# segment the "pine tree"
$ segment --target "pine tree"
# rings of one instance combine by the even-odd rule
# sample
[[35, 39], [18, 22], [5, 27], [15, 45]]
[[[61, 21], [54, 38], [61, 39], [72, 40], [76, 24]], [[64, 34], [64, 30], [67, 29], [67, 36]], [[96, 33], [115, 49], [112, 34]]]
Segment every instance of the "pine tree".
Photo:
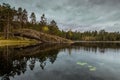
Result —
[[22, 19], [23, 13], [22, 12], [22, 8], [20, 6], [18, 9], [18, 20], [20, 23], [20, 28], [22, 28], [23, 24]]
[[41, 24], [42, 25], [46, 25], [47, 23], [47, 18], [46, 20], [45, 15], [44, 13], [41, 17], [40, 25]]
[[34, 24], [36, 23], [36, 17], [34, 12], [32, 12], [30, 16], [31, 20], [31, 23]]
[[25, 10], [24, 8], [22, 17], [23, 23], [27, 23], [28, 21], [28, 15], [26, 9]]

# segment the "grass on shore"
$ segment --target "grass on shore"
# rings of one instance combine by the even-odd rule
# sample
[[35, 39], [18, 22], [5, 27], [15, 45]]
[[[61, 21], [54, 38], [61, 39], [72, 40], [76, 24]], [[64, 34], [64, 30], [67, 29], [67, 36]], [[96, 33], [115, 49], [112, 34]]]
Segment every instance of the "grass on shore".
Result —
[[6, 46], [19, 45], [28, 45], [38, 43], [34, 40], [13, 40], [15, 39], [6, 40], [2, 39], [4, 40], [0, 40], [0, 46]]

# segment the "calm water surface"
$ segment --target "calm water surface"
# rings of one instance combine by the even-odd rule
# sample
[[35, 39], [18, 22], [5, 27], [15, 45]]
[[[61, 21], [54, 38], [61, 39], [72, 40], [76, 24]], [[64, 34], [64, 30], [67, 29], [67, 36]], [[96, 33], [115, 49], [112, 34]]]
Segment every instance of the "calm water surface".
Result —
[[0, 47], [0, 80], [120, 80], [120, 44], [116, 43], [77, 43], [75, 44], [42, 44], [34, 46], [23, 47], [23, 46], [11, 46]]

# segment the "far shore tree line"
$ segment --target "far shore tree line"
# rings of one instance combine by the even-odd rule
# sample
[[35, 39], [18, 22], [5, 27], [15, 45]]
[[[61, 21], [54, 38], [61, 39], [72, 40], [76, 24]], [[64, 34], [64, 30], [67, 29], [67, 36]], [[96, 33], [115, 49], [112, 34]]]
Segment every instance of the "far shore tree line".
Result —
[[[13, 35], [13, 31], [19, 29], [32, 29], [42, 32], [53, 35], [55, 35], [65, 38], [73, 40], [77, 40], [94, 41], [119, 41], [120, 39], [120, 33], [118, 32], [106, 32], [105, 30], [95, 31], [88, 31], [82, 32], [74, 31], [74, 32], [71, 30], [67, 31], [61, 30], [59, 29], [56, 21], [54, 20], [50, 20], [52, 21], [48, 22], [46, 16], [45, 18], [45, 14], [42, 14], [40, 17], [41, 20], [38, 23], [36, 20], [36, 16], [34, 12], [33, 11], [29, 17], [28, 14], [28, 13], [26, 9], [22, 9], [20, 6], [16, 11], [15, 7], [12, 8], [9, 4], [4, 3], [0, 5], [0, 38], [9, 39], [10, 37], [14, 37]], [[30, 18], [30, 21], [27, 19]]]

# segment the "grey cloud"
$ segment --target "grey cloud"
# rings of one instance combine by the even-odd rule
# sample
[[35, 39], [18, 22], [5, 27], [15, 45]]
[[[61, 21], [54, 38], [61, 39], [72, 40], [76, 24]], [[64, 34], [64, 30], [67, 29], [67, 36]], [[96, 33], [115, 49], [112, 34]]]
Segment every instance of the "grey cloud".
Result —
[[118, 4], [120, 3], [120, 0], [88, 0], [90, 3], [95, 4], [106, 4], [107, 3], [111, 5], [111, 4], [115, 4], [113, 5]]
[[[116, 26], [113, 24], [119, 24], [120, 22], [120, 10], [119, 12], [120, 6], [120, 0], [48, 0], [50, 1], [46, 0], [0, 0], [0, 4], [1, 3], [5, 2], [11, 4], [13, 6], [17, 7], [17, 8], [21, 6], [22, 7], [27, 9], [30, 16], [30, 12], [35, 12], [37, 17], [37, 20], [40, 20], [40, 16], [44, 13], [45, 13], [48, 20], [55, 19], [61, 28], [61, 27], [67, 29], [71, 26], [75, 29], [75, 28], [78, 29], [79, 27], [83, 29], [79, 29], [81, 30], [88, 30], [92, 28], [94, 28], [93, 25], [101, 25], [97, 27], [96, 26], [95, 29], [99, 29], [104, 28], [108, 30], [109, 30], [107, 25]], [[82, 27], [80, 26], [85, 25], [87, 26]], [[115, 27], [116, 28], [120, 26]], [[102, 26], [104, 27], [99, 27]], [[115, 28], [114, 30], [116, 30]]]
[[[107, 0], [89, 0], [90, 3], [95, 4], [103, 4], [107, 2]], [[109, 1], [110, 1], [111, 0], [109, 0]]]

